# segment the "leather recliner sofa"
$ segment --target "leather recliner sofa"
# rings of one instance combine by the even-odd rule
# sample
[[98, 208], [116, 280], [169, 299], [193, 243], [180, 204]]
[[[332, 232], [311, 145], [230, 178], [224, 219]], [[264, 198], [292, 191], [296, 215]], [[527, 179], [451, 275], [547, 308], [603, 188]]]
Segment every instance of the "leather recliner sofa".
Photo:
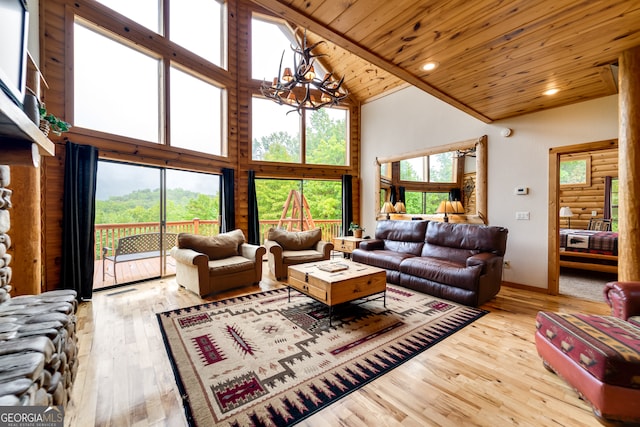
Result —
[[470, 306], [478, 306], [493, 298], [499, 291], [501, 285], [503, 259], [506, 248], [508, 229], [501, 227], [459, 223], [448, 223], [432, 221], [398, 221], [389, 220], [378, 222], [375, 234], [375, 239], [363, 241], [352, 254], [353, 261], [384, 268], [387, 272], [387, 282]]

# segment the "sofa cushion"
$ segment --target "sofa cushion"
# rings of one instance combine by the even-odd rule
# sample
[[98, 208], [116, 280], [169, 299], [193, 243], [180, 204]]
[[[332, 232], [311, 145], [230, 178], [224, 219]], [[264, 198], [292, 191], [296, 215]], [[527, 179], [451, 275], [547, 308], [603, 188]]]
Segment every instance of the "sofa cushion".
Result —
[[323, 253], [312, 249], [308, 249], [306, 250], [297, 250], [295, 251], [283, 250], [283, 254], [282, 256], [284, 264], [289, 265], [298, 264], [317, 261], [323, 259]]
[[369, 265], [388, 270], [394, 270], [399, 271], [401, 262], [408, 258], [414, 257], [414, 255], [406, 253], [402, 253], [386, 250], [378, 250], [368, 251], [357, 249], [352, 252], [352, 260], [355, 262], [360, 262]]
[[428, 221], [397, 221], [390, 220], [378, 222], [375, 235], [376, 239], [384, 241], [384, 249], [386, 250], [415, 255], [419, 255], [422, 249], [424, 243], [427, 226]]
[[413, 257], [403, 260], [400, 266], [400, 272], [443, 284], [473, 291], [477, 290], [477, 286], [482, 268], [480, 265], [476, 265], [467, 267], [464, 263], [461, 263], [450, 260], [424, 257]]
[[285, 250], [305, 250], [314, 248], [318, 242], [322, 239], [322, 230], [319, 228], [312, 230], [296, 232], [292, 232], [275, 228], [271, 228], [268, 232], [267, 239], [277, 242]]
[[588, 372], [603, 383], [625, 387], [640, 388], [640, 329], [632, 324], [616, 317], [584, 314], [576, 314], [545, 312], [538, 312], [536, 319], [536, 327], [540, 335], [546, 338], [547, 342], [555, 347], [572, 360], [582, 369]]
[[178, 236], [178, 247], [193, 250], [204, 254], [208, 256], [210, 260], [215, 260], [227, 258], [233, 256], [239, 255], [239, 246], [246, 241], [242, 230], [237, 229], [230, 232], [224, 233], [214, 236], [203, 236], [186, 233], [180, 233]]
[[255, 264], [253, 261], [241, 256], [233, 256], [223, 259], [211, 260], [208, 262], [209, 274], [210, 278], [214, 278], [223, 275], [233, 274], [255, 269]]
[[502, 227], [470, 224], [450, 223], [443, 223], [431, 221], [427, 227], [425, 242], [434, 245], [470, 250], [471, 255], [481, 252], [488, 252], [503, 256], [506, 249], [507, 229]]

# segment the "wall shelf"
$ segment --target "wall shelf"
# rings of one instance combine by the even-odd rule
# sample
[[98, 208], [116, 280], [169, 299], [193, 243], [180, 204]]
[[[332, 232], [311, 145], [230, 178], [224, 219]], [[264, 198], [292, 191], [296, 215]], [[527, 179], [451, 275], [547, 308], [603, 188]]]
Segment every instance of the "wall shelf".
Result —
[[[46, 156], [53, 156], [55, 153], [55, 144], [45, 136], [40, 130], [27, 116], [4, 92], [0, 91], [0, 164], [7, 164], [16, 163], [16, 160], [24, 155], [25, 159], [31, 158], [35, 155]], [[26, 159], [24, 163], [30, 163]], [[37, 149], [33, 147], [34, 143]]]

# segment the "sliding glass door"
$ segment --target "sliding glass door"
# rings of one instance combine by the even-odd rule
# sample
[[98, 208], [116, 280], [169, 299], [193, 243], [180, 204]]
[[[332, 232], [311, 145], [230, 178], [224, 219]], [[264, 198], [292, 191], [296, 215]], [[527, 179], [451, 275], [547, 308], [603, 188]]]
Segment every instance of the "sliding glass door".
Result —
[[329, 240], [340, 233], [342, 209], [341, 202], [341, 193], [342, 189], [340, 181], [316, 180], [298, 180], [256, 179], [256, 189], [260, 222], [260, 231], [261, 241], [263, 241], [266, 230], [271, 227], [297, 231], [319, 228], [323, 229], [323, 240]]
[[[117, 248], [126, 236], [139, 236], [161, 232], [161, 169], [150, 167], [104, 161], [99, 161], [97, 177], [95, 220], [96, 236], [96, 260], [101, 260], [95, 264], [94, 289], [113, 286], [160, 276], [162, 272], [161, 258], [159, 256], [146, 258], [142, 258], [144, 252], [152, 252], [144, 249], [144, 241], [140, 241], [138, 254], [132, 253], [118, 255]], [[130, 245], [136, 245], [135, 240], [129, 239]]]
[[96, 204], [96, 235], [94, 289], [97, 289], [175, 274], [175, 263], [167, 254], [176, 241], [177, 233], [184, 232], [206, 235], [218, 235], [219, 195], [219, 177], [214, 175], [105, 161], [100, 161], [98, 168]]

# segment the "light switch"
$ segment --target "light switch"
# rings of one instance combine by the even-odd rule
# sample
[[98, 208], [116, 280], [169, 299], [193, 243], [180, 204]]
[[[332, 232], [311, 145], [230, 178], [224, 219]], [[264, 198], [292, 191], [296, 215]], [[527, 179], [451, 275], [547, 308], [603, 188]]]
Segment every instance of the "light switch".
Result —
[[516, 220], [530, 220], [530, 212], [525, 212], [519, 211], [521, 212], [516, 212]]

